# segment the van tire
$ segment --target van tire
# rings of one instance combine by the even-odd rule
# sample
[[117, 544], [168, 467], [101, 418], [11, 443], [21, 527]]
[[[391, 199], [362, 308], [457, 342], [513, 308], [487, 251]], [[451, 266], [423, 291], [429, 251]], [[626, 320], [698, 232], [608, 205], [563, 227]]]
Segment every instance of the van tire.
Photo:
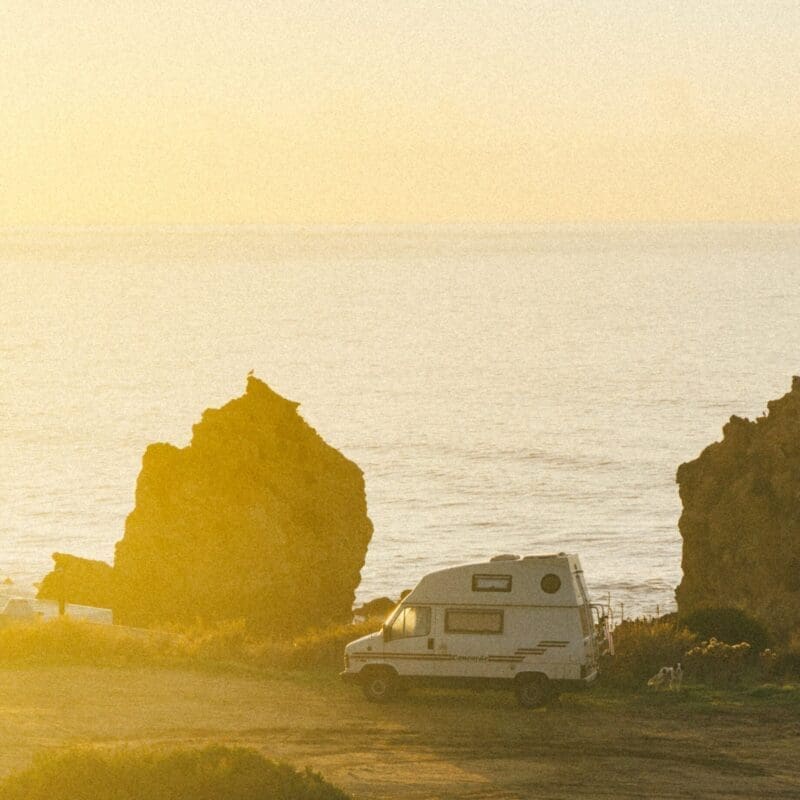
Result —
[[552, 695], [552, 690], [547, 677], [539, 673], [523, 674], [516, 678], [514, 688], [518, 703], [522, 708], [539, 708], [546, 704]]
[[366, 698], [372, 702], [381, 703], [388, 702], [397, 696], [399, 687], [398, 676], [393, 670], [386, 668], [366, 668], [361, 675], [361, 688]]

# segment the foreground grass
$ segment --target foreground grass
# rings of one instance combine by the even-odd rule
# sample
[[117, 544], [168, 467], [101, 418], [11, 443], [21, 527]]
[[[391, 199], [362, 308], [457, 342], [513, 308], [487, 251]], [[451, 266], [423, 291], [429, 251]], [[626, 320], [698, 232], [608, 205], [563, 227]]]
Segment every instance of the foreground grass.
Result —
[[131, 800], [136, 797], [151, 800], [315, 800], [348, 800], [349, 796], [309, 770], [299, 772], [288, 764], [271, 761], [250, 749], [211, 746], [202, 749], [164, 750], [149, 748], [102, 750], [79, 749], [38, 755], [32, 766], [5, 779], [0, 785], [0, 800]]
[[[625, 690], [598, 684], [583, 690], [563, 693], [543, 710], [531, 712], [519, 711], [523, 714], [556, 713], [618, 714], [622, 718], [637, 715], [690, 722], [693, 717], [704, 718], [720, 715], [733, 715], [754, 720], [775, 711], [785, 712], [800, 719], [800, 684], [766, 684], [725, 689], [719, 689], [699, 684], [685, 684], [680, 691], [654, 691], [647, 688], [636, 690]], [[408, 707], [454, 709], [515, 710], [515, 701], [511, 691], [491, 690], [476, 692], [470, 690], [428, 688], [411, 691], [389, 707]], [[292, 677], [308, 683], [317, 680], [314, 672]]]
[[702, 716], [729, 713], [756, 715], [774, 710], [788, 711], [800, 716], [800, 684], [764, 684], [724, 689], [689, 683], [684, 685], [680, 691], [652, 691], [645, 687], [637, 690], [625, 690], [600, 685], [583, 692], [563, 696], [559, 702], [568, 702], [576, 707], [595, 710], [618, 711], [623, 714], [642, 713], [656, 714], [664, 718], [680, 718], [689, 720], [694, 715]]

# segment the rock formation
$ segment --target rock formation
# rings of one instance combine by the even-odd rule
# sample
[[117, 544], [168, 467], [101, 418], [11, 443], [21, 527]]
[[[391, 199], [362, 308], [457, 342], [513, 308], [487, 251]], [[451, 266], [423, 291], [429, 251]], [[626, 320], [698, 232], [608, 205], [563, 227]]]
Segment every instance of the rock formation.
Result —
[[723, 427], [723, 440], [709, 445], [696, 460], [680, 465], [676, 476], [684, 509], [678, 525], [683, 539], [683, 580], [675, 592], [681, 615], [705, 607], [737, 607], [761, 621], [776, 637], [783, 638], [800, 629], [800, 378], [794, 377], [790, 393], [768, 404], [768, 413], [752, 422], [735, 416]]
[[364, 619], [375, 618], [385, 619], [396, 607], [399, 601], [395, 601], [387, 597], [383, 596], [369, 601], [358, 607], [353, 610], [353, 614]]
[[164, 623], [212, 622], [244, 618], [251, 630], [267, 636], [288, 636], [308, 629], [351, 620], [354, 597], [372, 532], [361, 469], [322, 439], [298, 414], [298, 405], [279, 396], [260, 380], [249, 376], [246, 393], [218, 409], [207, 409], [194, 427], [191, 444], [183, 449], [161, 443], [148, 446], [137, 483], [135, 508], [127, 518], [124, 536], [115, 547], [113, 620], [122, 624], [147, 627]]
[[63, 596], [65, 602], [104, 608], [113, 608], [114, 596], [114, 573], [112, 567], [103, 561], [86, 559], [62, 553], [54, 553], [52, 557], [55, 563], [55, 569], [44, 578], [38, 589], [37, 598], [57, 601]]

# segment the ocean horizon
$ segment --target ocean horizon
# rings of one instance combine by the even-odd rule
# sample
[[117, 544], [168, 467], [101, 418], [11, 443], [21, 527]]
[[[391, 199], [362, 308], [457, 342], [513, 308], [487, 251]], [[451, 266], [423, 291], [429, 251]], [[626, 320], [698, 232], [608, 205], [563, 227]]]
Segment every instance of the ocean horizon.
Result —
[[753, 418], [790, 388], [800, 346], [800, 225], [730, 224], [713, 225], [269, 226], [164, 228], [6, 229], [0, 232], [2, 330], [0, 579], [12, 579], [0, 596], [32, 596], [55, 551], [110, 561], [132, 506], [142, 453], [152, 441], [186, 445], [203, 410], [242, 394], [250, 369], [279, 393], [300, 403], [300, 412], [322, 437], [364, 469], [369, 513], [376, 526], [356, 600], [397, 595], [429, 571], [502, 553], [578, 552], [594, 600], [610, 598], [618, 615], [650, 615], [674, 609], [674, 588], [681, 579], [676, 468], [717, 439], [731, 414]]

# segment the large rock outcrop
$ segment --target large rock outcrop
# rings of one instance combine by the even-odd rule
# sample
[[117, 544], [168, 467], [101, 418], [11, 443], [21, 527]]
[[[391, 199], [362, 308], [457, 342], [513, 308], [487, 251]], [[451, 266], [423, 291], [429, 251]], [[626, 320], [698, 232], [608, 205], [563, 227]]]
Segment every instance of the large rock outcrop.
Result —
[[367, 512], [363, 474], [359, 468], [326, 442], [298, 415], [298, 405], [276, 394], [262, 381], [249, 376], [246, 393], [218, 409], [207, 409], [194, 427], [191, 444], [183, 449], [161, 443], [148, 446], [137, 483], [135, 508], [127, 518], [123, 539], [117, 543], [113, 571], [113, 609], [115, 623], [146, 627], [167, 623], [213, 622], [244, 618], [251, 629], [267, 636], [288, 636], [313, 627], [351, 620], [354, 597], [373, 528]]
[[683, 539], [683, 580], [675, 592], [681, 614], [705, 607], [737, 607], [760, 620], [778, 639], [800, 629], [800, 378], [794, 377], [790, 393], [768, 404], [768, 413], [753, 421], [733, 416], [723, 428], [723, 440], [707, 447], [696, 460], [680, 465], [676, 476], [684, 509], [678, 525]]

